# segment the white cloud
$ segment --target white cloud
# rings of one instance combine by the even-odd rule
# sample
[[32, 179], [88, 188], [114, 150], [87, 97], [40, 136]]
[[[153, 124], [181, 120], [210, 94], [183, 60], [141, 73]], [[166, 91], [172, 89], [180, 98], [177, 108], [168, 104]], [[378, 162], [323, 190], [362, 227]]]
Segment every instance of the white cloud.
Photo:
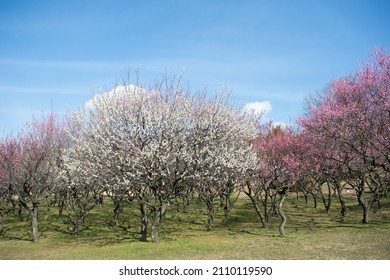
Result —
[[252, 113], [265, 115], [272, 110], [272, 106], [270, 101], [263, 101], [259, 102], [257, 101], [255, 102], [251, 102], [244, 105], [243, 110], [247, 112], [252, 112]]
[[111, 97], [117, 94], [121, 95], [130, 94], [141, 93], [145, 93], [146, 91], [144, 88], [131, 84], [127, 85], [120, 85], [115, 87], [110, 91], [95, 95], [90, 99], [84, 103], [84, 109], [88, 111], [89, 110], [93, 110], [94, 106], [94, 100], [99, 100], [97, 99], [101, 96], [111, 96]]
[[282, 128], [287, 128], [288, 126], [289, 125], [285, 122], [274, 122], [273, 125], [276, 126], [280, 126]]

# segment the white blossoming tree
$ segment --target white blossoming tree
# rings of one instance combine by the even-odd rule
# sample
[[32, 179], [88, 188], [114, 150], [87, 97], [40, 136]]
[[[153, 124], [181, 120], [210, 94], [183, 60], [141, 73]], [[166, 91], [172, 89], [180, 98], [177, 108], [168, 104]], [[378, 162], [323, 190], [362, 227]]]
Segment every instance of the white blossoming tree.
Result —
[[222, 192], [229, 196], [239, 181], [243, 180], [248, 168], [254, 168], [256, 160], [249, 143], [256, 135], [256, 118], [230, 106], [225, 91], [211, 99], [206, 99], [205, 94], [191, 95], [182, 88], [180, 79], [166, 79], [147, 90], [143, 87], [131, 85], [118, 86], [112, 91], [95, 96], [88, 102], [83, 111], [75, 115], [76, 130], [69, 134], [73, 143], [66, 154], [64, 170], [70, 174], [68, 185], [75, 185], [79, 176], [89, 178], [90, 182], [83, 182], [78, 185], [98, 186], [118, 202], [137, 200], [141, 211], [141, 226], [142, 240], [146, 240], [149, 220], [151, 225], [151, 237], [153, 242], [159, 242], [159, 229], [171, 200], [180, 193], [186, 193], [186, 190], [196, 190], [208, 205], [210, 228], [212, 223], [214, 195], [218, 196]]
[[238, 107], [232, 105], [229, 99], [230, 92], [226, 89], [221, 89], [212, 99], [208, 100], [204, 97], [197, 105], [197, 116], [195, 120], [195, 131], [192, 139], [192, 143], [194, 162], [194, 174], [192, 182], [196, 185], [196, 190], [207, 206], [208, 214], [208, 222], [207, 229], [211, 231], [214, 220], [214, 203], [216, 198], [221, 197], [225, 199], [224, 206], [226, 214], [229, 210], [230, 195], [236, 191], [239, 184], [243, 182], [249, 171], [254, 169], [256, 165], [256, 154], [251, 146], [251, 142], [256, 136], [256, 132], [259, 119], [261, 115], [255, 115], [249, 112], [245, 112]]

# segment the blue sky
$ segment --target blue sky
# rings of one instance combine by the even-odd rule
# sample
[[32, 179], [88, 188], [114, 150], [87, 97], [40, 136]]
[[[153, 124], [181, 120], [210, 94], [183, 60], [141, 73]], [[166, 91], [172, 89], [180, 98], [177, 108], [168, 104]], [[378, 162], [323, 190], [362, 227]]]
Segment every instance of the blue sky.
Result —
[[223, 85], [232, 88], [234, 100], [243, 103], [268, 101], [272, 108], [264, 118], [278, 122], [289, 122], [302, 113], [304, 97], [324, 88], [332, 79], [352, 73], [363, 59], [367, 59], [374, 47], [383, 47], [390, 51], [390, 1], [369, 0], [365, 1], [274, 1], [270, 0], [262, 1], [215, 1], [169, 1], [98, 1], [32, 1], [0, 0], [0, 134], [16, 131], [26, 121], [52, 108], [62, 114], [68, 109], [75, 110], [90, 98], [93, 93], [112, 88], [116, 82], [122, 78], [127, 68], [139, 69], [141, 79], [147, 84], [159, 78], [165, 72], [184, 73], [184, 79], [194, 91], [207, 87], [210, 92]]

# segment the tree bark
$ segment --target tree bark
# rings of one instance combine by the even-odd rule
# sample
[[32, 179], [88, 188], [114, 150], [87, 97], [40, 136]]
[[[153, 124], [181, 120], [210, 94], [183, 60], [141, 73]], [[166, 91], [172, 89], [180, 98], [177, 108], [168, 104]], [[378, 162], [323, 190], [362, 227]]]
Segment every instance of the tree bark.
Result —
[[214, 205], [213, 200], [207, 200], [206, 203], [208, 211], [208, 220], [207, 231], [211, 231], [214, 223]]
[[141, 237], [141, 241], [147, 241], [147, 229], [148, 221], [146, 205], [143, 203], [140, 204], [141, 220], [141, 232], [142, 236]]
[[51, 205], [52, 201], [50, 197], [46, 197], [46, 202], [47, 208], [46, 206], [47, 211], [47, 215], [49, 215], [51, 210]]
[[18, 204], [18, 219], [19, 221], [23, 221], [23, 206], [20, 201]]
[[[269, 221], [270, 216], [269, 212], [272, 210], [270, 208], [270, 211], [268, 211], [268, 199], [270, 196], [269, 191], [267, 190], [265, 190], [264, 201], [263, 200], [264, 217], [265, 223], [268, 223]], [[272, 198], [271, 200], [271, 205], [272, 203]]]
[[79, 234], [80, 230], [81, 220], [79, 219], [75, 219], [77, 220], [73, 221], [72, 226], [72, 235], [75, 236]]
[[250, 195], [246, 193], [250, 198], [258, 216], [260, 219], [261, 223], [264, 228], [266, 227], [266, 223], [264, 218], [258, 205], [256, 201], [256, 198], [251, 195]]
[[279, 202], [278, 208], [278, 212], [281, 219], [281, 222], [279, 226], [279, 232], [281, 236], [284, 236], [285, 234], [284, 228], [286, 223], [287, 219], [282, 209], [284, 201], [287, 195], [286, 193], [285, 193], [281, 195], [281, 198]]
[[4, 228], [4, 219], [3, 215], [0, 215], [0, 236], [3, 232]]
[[64, 200], [60, 200], [62, 201], [58, 203], [59, 214], [59, 218], [61, 218], [63, 215], [63, 210], [65, 206]]
[[363, 191], [358, 190], [357, 193], [358, 201], [361, 207], [362, 207], [363, 213], [362, 223], [367, 224], [368, 222], [368, 212], [369, 208], [365, 203], [365, 202], [363, 198]]
[[152, 212], [153, 221], [151, 229], [151, 234], [152, 242], [155, 243], [159, 243], [160, 241], [158, 230], [161, 222], [161, 216], [158, 210], [157, 209], [153, 209]]
[[153, 244], [154, 243], [159, 243], [160, 241], [158, 230], [159, 224], [160, 223], [155, 220], [152, 225], [151, 232], [151, 236]]
[[183, 198], [183, 211], [184, 213], [188, 213], [190, 203], [190, 199], [189, 199], [188, 195], [185, 195]]
[[30, 212], [31, 217], [32, 221], [32, 228], [33, 238], [33, 242], [35, 242], [35, 243], [39, 241], [38, 223], [38, 204], [37, 206], [34, 202], [33, 204], [33, 208]]
[[363, 211], [363, 216], [362, 223], [367, 224], [368, 222], [368, 211], [367, 207], [366, 207], [362, 205]]
[[340, 212], [342, 216], [346, 216], [347, 212], [347, 208], [343, 197], [342, 194], [342, 188], [341, 190], [340, 186], [336, 185], [336, 187], [341, 208]]
[[223, 206], [225, 218], [229, 218], [231, 209], [231, 201], [229, 195], [224, 195], [224, 202]]
[[328, 214], [330, 211], [331, 204], [332, 198], [331, 188], [328, 183], [327, 185], [328, 193], [326, 198], [322, 191], [321, 192], [322, 199], [324, 206], [325, 209]]
[[308, 204], [308, 194], [307, 196], [306, 192], [304, 192], [305, 204]]
[[314, 204], [314, 208], [317, 208], [318, 207], [317, 198], [315, 195], [316, 194], [312, 194]]
[[154, 243], [158, 243], [160, 242], [159, 233], [158, 231], [162, 220], [165, 215], [167, 205], [164, 203], [162, 203], [158, 208], [154, 208], [152, 209], [152, 213], [153, 221], [151, 229], [151, 234], [152, 242]]
[[358, 185], [355, 186], [356, 196], [357, 194], [358, 201], [361, 207], [362, 207], [363, 213], [362, 223], [367, 224], [368, 222], [368, 213], [370, 206], [369, 204], [368, 206], [363, 197], [365, 189], [365, 182], [364, 178], [361, 178]]
[[120, 202], [116, 201], [114, 202], [115, 206], [115, 207], [113, 211], [114, 213], [114, 225], [117, 227], [119, 224], [119, 215], [122, 211], [122, 208]]

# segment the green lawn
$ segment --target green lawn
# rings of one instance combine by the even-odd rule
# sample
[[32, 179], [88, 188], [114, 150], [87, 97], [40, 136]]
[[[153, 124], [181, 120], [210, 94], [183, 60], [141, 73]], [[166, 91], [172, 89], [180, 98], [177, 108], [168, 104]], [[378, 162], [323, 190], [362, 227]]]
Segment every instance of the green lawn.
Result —
[[336, 199], [329, 215], [320, 206], [316, 209], [312, 208], [312, 204], [306, 205], [303, 199], [297, 201], [294, 195], [289, 195], [284, 208], [288, 218], [285, 238], [278, 235], [278, 217], [272, 217], [268, 228], [261, 228], [259, 221], [249, 200], [243, 197], [238, 200], [228, 219], [224, 218], [222, 210], [217, 210], [214, 231], [206, 231], [207, 214], [204, 205], [197, 201], [191, 205], [189, 213], [176, 212], [173, 205], [169, 210], [160, 232], [161, 242], [157, 244], [139, 241], [139, 218], [136, 205], [127, 208], [122, 215], [119, 227], [112, 227], [112, 208], [107, 199], [104, 207], [97, 206], [90, 214], [80, 234], [76, 237], [70, 236], [70, 227], [65, 216], [59, 219], [55, 208], [48, 215], [42, 207], [40, 215], [40, 240], [38, 244], [31, 242], [30, 226], [27, 216], [22, 223], [10, 214], [6, 218], [4, 233], [0, 238], [0, 259], [206, 259], [390, 259], [390, 197], [383, 200], [381, 209], [371, 209], [370, 214], [370, 224], [361, 224], [361, 211], [355, 199], [348, 200], [349, 214], [342, 220]]

